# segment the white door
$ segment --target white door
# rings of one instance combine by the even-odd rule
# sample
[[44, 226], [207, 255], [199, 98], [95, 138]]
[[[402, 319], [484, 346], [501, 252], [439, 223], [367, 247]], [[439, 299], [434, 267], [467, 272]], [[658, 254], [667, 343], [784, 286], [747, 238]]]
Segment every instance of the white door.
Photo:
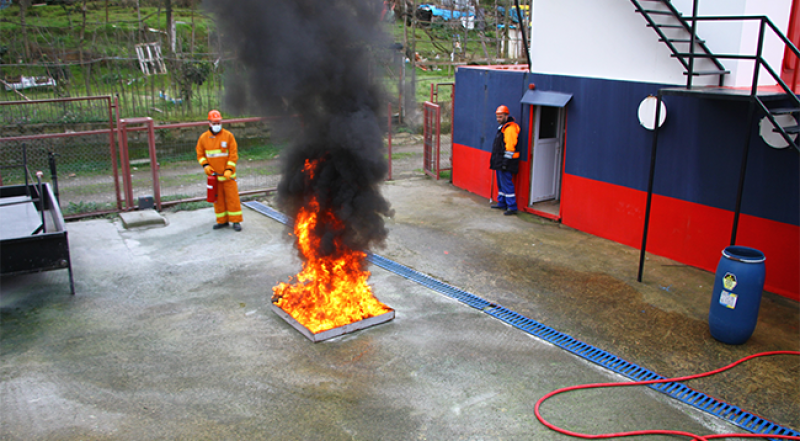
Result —
[[546, 106], [535, 106], [535, 112], [534, 121], [535, 127], [532, 146], [530, 205], [540, 202], [558, 198], [561, 176], [561, 134], [563, 130], [563, 108]]

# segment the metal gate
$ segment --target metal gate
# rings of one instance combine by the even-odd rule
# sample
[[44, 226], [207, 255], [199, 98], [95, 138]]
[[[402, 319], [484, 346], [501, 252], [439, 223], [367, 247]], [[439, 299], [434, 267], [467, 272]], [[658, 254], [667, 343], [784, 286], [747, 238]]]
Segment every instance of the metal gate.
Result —
[[[442, 177], [443, 172], [452, 171], [453, 136], [452, 138], [453, 117], [454, 83], [442, 83], [440, 84], [431, 84], [430, 99], [424, 103], [423, 129], [424, 141], [424, 168], [425, 173], [438, 179]], [[449, 98], [439, 90], [441, 86], [449, 87]], [[449, 128], [449, 133], [445, 133], [444, 146], [442, 138], [442, 127]], [[443, 125], [442, 119], [443, 114], [446, 120]]]
[[423, 169], [426, 174], [433, 177], [438, 180], [440, 175], [440, 137], [441, 107], [427, 100], [424, 104], [423, 127], [424, 153], [423, 151]]
[[[149, 117], [120, 119], [116, 113], [117, 99], [110, 97], [83, 97], [30, 101], [0, 102], [0, 186], [24, 183], [26, 176], [17, 165], [22, 163], [23, 150], [27, 152], [26, 163], [32, 171], [45, 170], [43, 178], [53, 189], [65, 218], [70, 219], [129, 211], [137, 208], [137, 197], [152, 196], [158, 209], [168, 205], [205, 201], [205, 176], [197, 163], [195, 149], [197, 137], [207, 125], [207, 121], [158, 125]], [[279, 155], [282, 146], [265, 145], [259, 139], [260, 127], [247, 128], [246, 124], [272, 119], [259, 117], [225, 120], [238, 133], [240, 161], [237, 168], [240, 195], [266, 193], [274, 190], [280, 178]], [[190, 141], [185, 141], [182, 131], [191, 133]]]

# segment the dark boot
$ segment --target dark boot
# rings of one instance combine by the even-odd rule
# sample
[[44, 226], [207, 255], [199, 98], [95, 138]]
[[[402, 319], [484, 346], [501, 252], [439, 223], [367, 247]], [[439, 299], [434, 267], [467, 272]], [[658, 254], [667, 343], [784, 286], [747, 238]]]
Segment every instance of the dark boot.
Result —
[[233, 229], [238, 232], [242, 230], [240, 223], [233, 223]]
[[215, 230], [227, 227], [229, 226], [229, 223], [227, 222], [223, 223], [218, 223], [213, 226], [214, 231]]

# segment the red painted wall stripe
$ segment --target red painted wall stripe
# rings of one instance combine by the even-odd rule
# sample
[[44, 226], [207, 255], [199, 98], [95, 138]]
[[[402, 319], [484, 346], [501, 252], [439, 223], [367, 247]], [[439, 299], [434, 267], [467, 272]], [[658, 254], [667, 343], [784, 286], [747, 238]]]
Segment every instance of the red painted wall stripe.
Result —
[[[496, 201], [497, 190], [494, 176], [495, 172], [489, 169], [489, 165], [491, 153], [478, 149], [471, 148], [454, 142], [453, 147], [453, 183], [456, 187], [464, 189], [488, 199], [490, 191], [492, 191], [492, 200]], [[519, 210], [528, 212], [532, 211], [528, 207], [530, 180], [529, 182], [530, 161], [520, 161], [519, 172], [514, 179], [516, 197]]]
[[[648, 251], [692, 266], [714, 272], [721, 256], [721, 251], [729, 244], [733, 218], [733, 212], [654, 194], [648, 243]], [[641, 191], [576, 176], [565, 174], [563, 178], [561, 209], [562, 221], [565, 225], [636, 248], [640, 247], [643, 228], [646, 193]], [[765, 290], [800, 301], [800, 227], [742, 214], [736, 244], [757, 248], [767, 256]]]
[[[648, 252], [715, 273], [723, 249], [729, 244], [733, 218], [733, 212], [654, 194], [648, 243]], [[646, 199], [646, 192], [564, 173], [562, 180], [561, 205], [561, 221], [567, 226], [638, 249], [641, 245]], [[767, 257], [765, 290], [800, 301], [800, 227], [743, 214], [740, 218], [737, 244], [760, 249]], [[454, 143], [453, 164], [453, 185], [489, 199], [493, 176], [488, 167], [490, 153]], [[519, 208], [527, 211], [527, 188], [517, 188]], [[528, 182], [529, 163], [525, 163], [517, 177], [517, 183], [526, 186]], [[496, 199], [497, 188], [491, 196]]]
[[[490, 152], [465, 146], [460, 144], [453, 143], [452, 175], [453, 183], [456, 187], [464, 189], [472, 193], [479, 195], [488, 199], [492, 184], [493, 174], [489, 167]], [[496, 195], [497, 189], [495, 188], [492, 197]]]

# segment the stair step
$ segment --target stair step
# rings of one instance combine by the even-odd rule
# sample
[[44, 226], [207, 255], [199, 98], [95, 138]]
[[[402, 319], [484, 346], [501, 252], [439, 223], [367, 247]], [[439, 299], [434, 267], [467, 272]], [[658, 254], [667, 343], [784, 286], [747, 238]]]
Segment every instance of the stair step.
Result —
[[[684, 28], [684, 26], [679, 24], [655, 24], [655, 27], [666, 28]], [[648, 23], [647, 26], [649, 27], [651, 27], [654, 26]]]
[[[783, 127], [783, 130], [788, 134], [795, 134], [800, 133], [800, 125], [797, 125], [793, 126]], [[772, 130], [775, 132], [779, 132], [779, 129], [775, 128]]]
[[693, 53], [675, 53], [671, 54], [671, 57], [676, 58], [689, 58], [691, 55], [695, 58], [716, 58], [714, 54], [712, 54], [705, 52], [697, 52]]
[[[636, 12], [641, 12], [654, 15], [664, 15], [675, 16], [671, 11], [659, 10], [638, 10], [637, 8]], [[679, 15], [681, 14], [677, 15], [677, 16], [681, 16]]]
[[780, 115], [787, 114], [796, 113], [800, 112], [800, 108], [775, 108], [773, 109], [769, 109], [771, 114], [776, 115]]
[[[691, 43], [691, 39], [687, 38], [686, 39], [682, 38], [677, 38], [673, 39], [669, 38], [665, 39], [661, 38], [658, 40], [661, 42], [668, 42], [687, 43]], [[705, 40], [699, 39], [700, 38], [696, 39], [695, 38], [695, 43], [700, 44], [705, 43]]]
[[[700, 70], [692, 72], [694, 76], [715, 75], [719, 75], [730, 74], [729, 70]], [[688, 72], [684, 72], [683, 75], [688, 75]]]

